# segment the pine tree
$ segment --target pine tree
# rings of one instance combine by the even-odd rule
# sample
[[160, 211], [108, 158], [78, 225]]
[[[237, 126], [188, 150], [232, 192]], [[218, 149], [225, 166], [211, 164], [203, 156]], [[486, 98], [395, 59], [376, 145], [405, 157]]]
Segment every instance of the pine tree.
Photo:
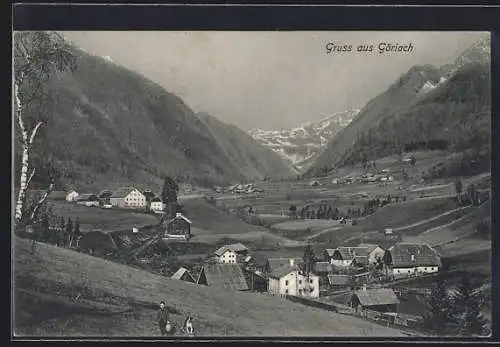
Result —
[[428, 300], [427, 305], [427, 312], [424, 314], [423, 321], [424, 328], [430, 333], [434, 335], [446, 335], [449, 330], [450, 324], [452, 322], [451, 315], [451, 301], [448, 295], [445, 280], [440, 276], [439, 276]]
[[81, 234], [80, 227], [80, 222], [78, 217], [77, 217], [74, 225], [73, 232], [73, 238], [75, 242], [77, 242]]
[[454, 320], [457, 326], [459, 335], [468, 336], [480, 336], [486, 334], [486, 321], [481, 314], [481, 301], [480, 294], [474, 292], [474, 287], [468, 276], [463, 276], [460, 282], [456, 289], [456, 293], [453, 298], [454, 308]]

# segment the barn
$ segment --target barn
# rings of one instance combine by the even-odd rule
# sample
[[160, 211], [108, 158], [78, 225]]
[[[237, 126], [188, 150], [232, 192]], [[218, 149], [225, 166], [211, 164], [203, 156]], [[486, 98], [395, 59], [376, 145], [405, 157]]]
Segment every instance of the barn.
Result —
[[397, 312], [400, 302], [393, 290], [389, 288], [366, 289], [366, 287], [362, 289], [355, 291], [351, 297], [349, 302], [351, 307], [355, 309], [359, 312], [369, 310], [381, 312]]
[[250, 290], [244, 274], [242, 268], [239, 264], [227, 264], [217, 263], [215, 264], [205, 264], [201, 270], [197, 280], [197, 284], [210, 286], [226, 290], [230, 290], [245, 291]]
[[167, 220], [162, 223], [164, 231], [164, 238], [182, 239], [189, 240], [191, 237], [191, 226], [192, 222], [181, 213], [177, 212], [175, 217], [169, 220]]
[[191, 274], [186, 268], [182, 267], [181, 266], [171, 277], [171, 279], [179, 280], [188, 282], [192, 283], [196, 283], [196, 281]]

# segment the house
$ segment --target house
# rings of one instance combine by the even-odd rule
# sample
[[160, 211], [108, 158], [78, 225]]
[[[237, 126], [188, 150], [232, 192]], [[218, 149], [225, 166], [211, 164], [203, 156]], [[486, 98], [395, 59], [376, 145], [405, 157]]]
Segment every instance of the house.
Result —
[[215, 264], [205, 264], [201, 270], [196, 283], [201, 285], [205, 285], [226, 290], [233, 290], [244, 291], [249, 290], [248, 284], [244, 275], [242, 268], [239, 264], [227, 264], [217, 263]]
[[324, 260], [331, 263], [331, 262], [333, 255], [334, 254], [336, 249], [331, 248], [329, 249], [325, 249], [323, 253]]
[[243, 272], [247, 281], [250, 290], [256, 291], [259, 292], [267, 292], [268, 281], [267, 278], [264, 273], [258, 270], [251, 269], [247, 268], [243, 268]]
[[118, 248], [115, 242], [109, 233], [105, 233], [101, 230], [92, 230], [94, 231], [87, 232], [83, 234], [78, 243], [78, 248], [84, 251], [86, 251], [92, 254], [107, 254], [115, 252]]
[[303, 259], [299, 257], [291, 258], [286, 258], [282, 257], [280, 258], [268, 258], [265, 265], [264, 270], [265, 273], [268, 274], [285, 265], [289, 264], [290, 260], [293, 259], [294, 263], [299, 266], [303, 263]]
[[164, 207], [164, 205], [162, 199], [158, 197], [153, 197], [150, 201], [150, 210], [153, 211], [163, 211]]
[[340, 266], [344, 267], [356, 265], [363, 266], [368, 266], [368, 253], [366, 248], [362, 247], [339, 247], [335, 249], [331, 258], [330, 263], [336, 266]]
[[169, 220], [163, 221], [162, 225], [164, 232], [164, 237], [167, 238], [183, 239], [188, 240], [191, 238], [191, 226], [192, 222], [181, 213], [177, 212], [175, 217]]
[[327, 278], [328, 278], [328, 283], [330, 288], [333, 289], [349, 288], [353, 285], [353, 281], [352, 276], [348, 275], [334, 274], [329, 274]]
[[295, 262], [293, 258], [288, 263], [271, 272], [268, 277], [268, 293], [275, 295], [280, 295], [303, 296], [313, 298], [319, 298], [319, 276], [312, 273], [305, 274]]
[[391, 228], [385, 228], [384, 230], [384, 234], [387, 235], [393, 235], [393, 229]]
[[111, 205], [110, 198], [112, 194], [112, 193], [110, 190], [106, 189], [104, 190], [103, 190], [97, 195], [99, 200], [100, 206], [107, 206]]
[[314, 263], [313, 270], [314, 273], [320, 276], [325, 276], [330, 273], [333, 272], [334, 269], [331, 263], [327, 261], [322, 261], [324, 262], [318, 262]]
[[80, 194], [76, 199], [77, 204], [83, 205], [89, 207], [99, 207], [99, 200], [96, 194]]
[[144, 208], [146, 205], [146, 198], [138, 189], [131, 187], [123, 187], [113, 192], [110, 197], [110, 201], [111, 205], [122, 208]]
[[350, 306], [360, 312], [368, 310], [376, 311], [381, 312], [398, 312], [398, 307], [400, 302], [393, 290], [389, 288], [366, 289], [366, 285], [363, 289], [355, 291], [352, 295], [349, 301]]
[[180, 267], [171, 277], [171, 279], [179, 280], [188, 282], [192, 283], [196, 283], [196, 281], [187, 269], [183, 267]]
[[248, 251], [247, 247], [240, 243], [235, 243], [237, 244], [232, 244], [223, 246], [218, 249], [214, 252], [217, 262], [222, 263], [234, 263], [243, 262], [247, 255]]
[[148, 206], [150, 206], [150, 204], [153, 198], [155, 198], [155, 194], [150, 190], [146, 190], [141, 193], [144, 195], [147, 207]]
[[439, 256], [436, 251], [426, 244], [410, 244], [400, 243], [388, 249], [384, 257], [384, 261], [390, 268], [391, 274], [397, 276], [401, 276], [416, 275], [424, 273], [433, 273], [438, 272], [441, 266], [441, 261]]
[[379, 245], [375, 244], [362, 243], [358, 245], [358, 247], [363, 248], [365, 248], [368, 256], [368, 264], [377, 264], [379, 258], [382, 261], [385, 253], [385, 250], [380, 247]]
[[75, 201], [79, 194], [79, 193], [74, 190], [70, 190], [66, 195], [65, 200], [69, 202], [71, 202]]

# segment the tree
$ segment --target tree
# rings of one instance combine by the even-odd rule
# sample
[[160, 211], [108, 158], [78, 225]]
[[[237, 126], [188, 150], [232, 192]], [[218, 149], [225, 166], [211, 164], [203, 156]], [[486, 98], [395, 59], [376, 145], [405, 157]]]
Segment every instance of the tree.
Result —
[[293, 219], [297, 219], [297, 207], [295, 205], [291, 205], [293, 206], [290, 206], [289, 211], [289, 216]]
[[486, 327], [486, 321], [481, 314], [481, 302], [480, 293], [475, 292], [474, 287], [469, 277], [470, 276], [463, 276], [459, 284], [456, 289], [456, 292], [453, 298], [454, 316], [454, 320], [457, 326], [459, 335], [468, 336], [479, 336], [487, 334]]
[[169, 218], [173, 217], [174, 210], [177, 203], [178, 196], [179, 186], [176, 181], [172, 178], [167, 175], [164, 179], [164, 183], [162, 193], [162, 198], [163, 202], [167, 205], [168, 217]]
[[455, 182], [455, 190], [458, 198], [462, 193], [463, 189], [463, 184], [461, 180], [459, 179], [458, 178]]
[[50, 78], [58, 72], [73, 71], [76, 67], [76, 58], [70, 44], [59, 34], [45, 31], [33, 32], [14, 32], [13, 52], [14, 106], [14, 114], [16, 125], [17, 137], [21, 145], [22, 151], [18, 193], [15, 210], [15, 219], [16, 227], [31, 224], [36, 217], [39, 207], [43, 203], [54, 188], [56, 177], [49, 177], [50, 182], [46, 191], [34, 205], [28, 210], [25, 204], [27, 193], [36, 171], [31, 158], [32, 151], [35, 144], [34, 140], [41, 127], [47, 123], [47, 118], [43, 110], [43, 101], [48, 93], [46, 85]]
[[440, 276], [439, 276], [434, 287], [432, 289], [430, 297], [427, 303], [426, 312], [423, 317], [423, 324], [425, 329], [430, 333], [434, 335], [445, 335], [449, 330], [451, 322], [452, 324], [451, 299], [448, 295], [445, 280]]
[[415, 169], [416, 159], [413, 155], [410, 157], [410, 162], [411, 166]]
[[315, 255], [313, 250], [310, 244], [307, 244], [304, 249], [303, 260], [303, 269], [307, 276], [308, 275], [313, 271], [313, 265], [315, 261]]
[[80, 221], [78, 217], [77, 217], [74, 225], [73, 232], [74, 236], [74, 240], [77, 241], [81, 235], [80, 226]]
[[72, 218], [68, 218], [67, 225], [66, 223], [65, 241], [67, 240], [68, 247], [70, 247], [72, 246], [73, 236], [73, 223], [71, 219]]

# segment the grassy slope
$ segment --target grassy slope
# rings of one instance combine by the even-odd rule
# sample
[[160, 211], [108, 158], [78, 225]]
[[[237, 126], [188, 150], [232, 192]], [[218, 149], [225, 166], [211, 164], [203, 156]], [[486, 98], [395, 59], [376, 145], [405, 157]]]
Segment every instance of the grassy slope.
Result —
[[[179, 312], [172, 315], [172, 319], [179, 324], [188, 311], [193, 315], [198, 335], [297, 336], [315, 335], [326, 336], [401, 336], [401, 332], [355, 318], [307, 307], [278, 298], [261, 294], [225, 291], [172, 280], [108, 261], [40, 243], [35, 255], [30, 255], [28, 241], [14, 238], [14, 247], [16, 302], [14, 328], [17, 334], [80, 336], [154, 336], [158, 334], [154, 319], [156, 303], [165, 298], [167, 306]], [[74, 288], [73, 298], [81, 294], [77, 302], [68, 298], [64, 301], [64, 293], [70, 287]], [[36, 320], [43, 314], [44, 321]]]
[[75, 221], [77, 217], [79, 218], [82, 231], [86, 229], [101, 229], [105, 231], [128, 229], [153, 224], [157, 224], [159, 219], [156, 215], [149, 214], [131, 211], [116, 210], [93, 207], [87, 207], [63, 201], [52, 201], [53, 211], [56, 215], [65, 217], [65, 219], [70, 218]]

